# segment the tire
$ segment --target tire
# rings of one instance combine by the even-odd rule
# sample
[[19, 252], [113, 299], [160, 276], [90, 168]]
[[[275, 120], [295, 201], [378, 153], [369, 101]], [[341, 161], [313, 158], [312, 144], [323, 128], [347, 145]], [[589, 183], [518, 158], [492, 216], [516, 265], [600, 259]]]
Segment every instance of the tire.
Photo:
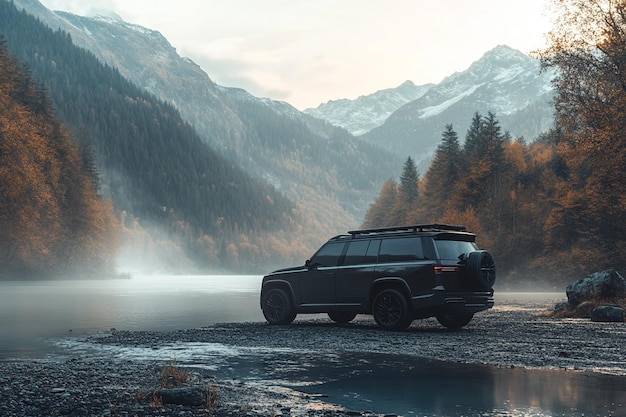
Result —
[[471, 321], [473, 317], [473, 313], [450, 312], [446, 312], [436, 316], [437, 321], [443, 326], [450, 329], [457, 329], [462, 327], [466, 325]]
[[374, 299], [372, 306], [372, 313], [376, 322], [382, 329], [387, 330], [399, 331], [404, 330], [411, 324], [412, 318], [407, 299], [400, 291], [393, 289], [387, 289], [378, 293]]
[[267, 322], [272, 325], [286, 325], [291, 323], [295, 318], [297, 313], [290, 297], [283, 289], [277, 288], [273, 288], [264, 293], [262, 300], [262, 312]]
[[337, 323], [346, 324], [353, 320], [356, 316], [356, 313], [346, 312], [340, 312], [334, 311], [328, 313], [329, 318], [333, 321]]
[[467, 259], [466, 268], [469, 278], [476, 282], [481, 289], [487, 290], [491, 290], [495, 284], [496, 274], [495, 262], [492, 256], [486, 251], [481, 250], [470, 253]]

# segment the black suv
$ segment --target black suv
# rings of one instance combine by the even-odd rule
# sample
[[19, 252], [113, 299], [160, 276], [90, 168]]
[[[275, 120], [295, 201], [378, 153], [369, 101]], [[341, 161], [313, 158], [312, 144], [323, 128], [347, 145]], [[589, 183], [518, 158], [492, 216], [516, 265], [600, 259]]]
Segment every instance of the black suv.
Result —
[[380, 327], [387, 330], [405, 330], [414, 319], [434, 317], [446, 328], [459, 328], [469, 323], [475, 313], [491, 308], [494, 304], [495, 263], [493, 257], [486, 251], [478, 250], [474, 234], [465, 232], [465, 227], [440, 224], [428, 224], [350, 231], [346, 234], [331, 238], [302, 266], [275, 271], [263, 277], [260, 300], [263, 313], [269, 324], [290, 324], [298, 313], [327, 313], [334, 322], [348, 323], [358, 314], [371, 314]]

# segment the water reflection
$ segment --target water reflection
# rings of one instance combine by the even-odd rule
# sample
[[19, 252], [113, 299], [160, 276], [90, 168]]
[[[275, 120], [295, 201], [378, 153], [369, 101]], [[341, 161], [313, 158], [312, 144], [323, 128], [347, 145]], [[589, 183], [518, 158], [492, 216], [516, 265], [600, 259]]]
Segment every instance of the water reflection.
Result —
[[343, 358], [352, 362], [350, 372], [337, 372], [337, 366], [323, 367], [328, 382], [298, 388], [306, 393], [327, 395], [329, 402], [343, 405], [352, 410], [369, 410], [381, 413], [394, 413], [400, 415], [457, 416], [617, 416], [626, 414], [626, 378], [617, 376], [549, 370], [536, 370], [501, 368], [484, 365], [458, 364], [398, 356], [384, 356], [378, 355], [362, 358]]

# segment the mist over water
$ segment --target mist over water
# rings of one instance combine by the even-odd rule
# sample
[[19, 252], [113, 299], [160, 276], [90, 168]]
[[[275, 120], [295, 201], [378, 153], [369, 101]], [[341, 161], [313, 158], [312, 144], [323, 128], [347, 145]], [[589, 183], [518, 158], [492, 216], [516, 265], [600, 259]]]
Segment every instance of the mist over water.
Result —
[[28, 355], [44, 350], [45, 338], [108, 331], [113, 328], [120, 330], [147, 330], [164, 331], [198, 327], [224, 322], [262, 321], [263, 317], [259, 306], [260, 276], [223, 275], [219, 276], [135, 276], [130, 279], [70, 281], [0, 282], [0, 358], [10, 355]]

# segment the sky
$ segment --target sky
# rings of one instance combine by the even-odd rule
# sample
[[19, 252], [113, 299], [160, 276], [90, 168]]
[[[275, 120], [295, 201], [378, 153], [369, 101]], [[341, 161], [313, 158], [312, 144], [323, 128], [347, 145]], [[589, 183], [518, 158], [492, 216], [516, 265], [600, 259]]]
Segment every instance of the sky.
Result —
[[243, 88], [255, 96], [285, 101], [301, 110], [332, 100], [355, 98], [399, 85], [408, 79], [419, 85], [441, 82], [445, 77], [466, 69], [486, 52], [499, 45], [507, 45], [526, 53], [545, 47], [545, 36], [552, 24], [547, 11], [547, 0], [198, 0], [40, 0], [48, 9], [68, 11], [83, 16], [114, 13], [126, 21], [158, 31], [164, 35], [181, 56], [188, 57], [201, 66], [214, 82], [224, 86]]

